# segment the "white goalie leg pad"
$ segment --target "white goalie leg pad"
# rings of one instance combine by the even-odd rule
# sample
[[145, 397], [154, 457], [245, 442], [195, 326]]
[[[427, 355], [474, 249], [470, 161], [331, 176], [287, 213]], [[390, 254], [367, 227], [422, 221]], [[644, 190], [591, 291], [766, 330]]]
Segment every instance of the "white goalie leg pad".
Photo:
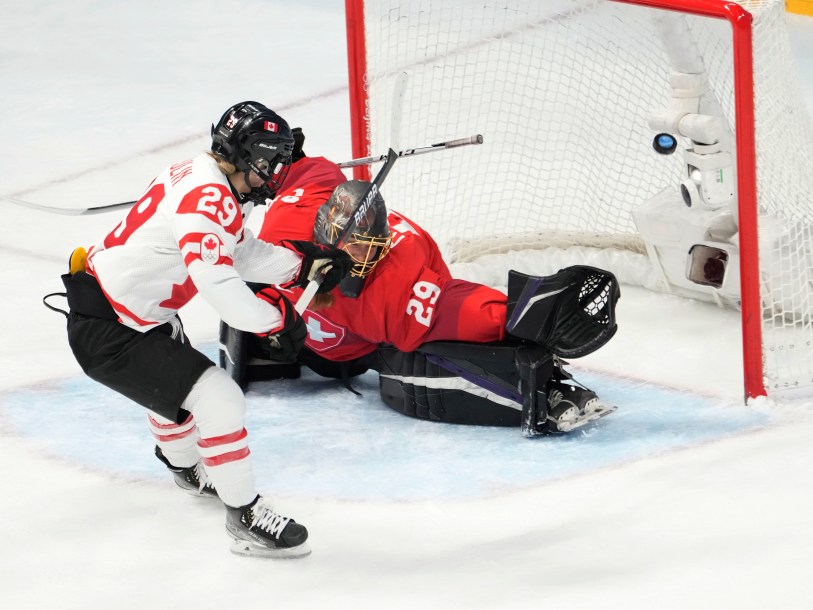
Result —
[[168, 461], [174, 466], [181, 468], [188, 468], [194, 466], [200, 459], [197, 446], [198, 432], [194, 417], [191, 413], [184, 423], [178, 424], [152, 411], [148, 411], [148, 426], [158, 446]]
[[245, 404], [242, 390], [223, 369], [212, 367], [205, 372], [194, 386], [184, 403], [183, 408], [193, 413], [200, 435], [197, 446], [207, 473], [223, 502], [230, 506], [237, 507], [249, 504], [257, 495], [246, 431], [244, 427]]

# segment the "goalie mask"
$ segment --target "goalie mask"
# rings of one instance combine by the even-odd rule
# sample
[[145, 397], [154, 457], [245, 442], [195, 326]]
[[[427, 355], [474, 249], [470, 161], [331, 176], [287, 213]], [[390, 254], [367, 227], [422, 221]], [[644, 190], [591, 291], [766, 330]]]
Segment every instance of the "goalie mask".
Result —
[[[338, 285], [343, 295], [354, 298], [359, 295], [366, 279], [376, 266], [389, 251], [391, 239], [385, 202], [378, 192], [369, 209], [356, 228], [347, 238], [342, 249], [349, 254], [354, 264], [349, 273]], [[355, 208], [370, 186], [370, 182], [351, 180], [336, 187], [328, 200], [318, 210], [314, 228], [314, 241], [324, 245], [335, 245]]]
[[273, 198], [285, 180], [290, 166], [294, 142], [292, 133], [286, 121], [265, 106], [257, 102], [247, 101], [235, 105], [228, 109], [211, 131], [212, 139], [211, 150], [235, 166], [237, 170], [244, 172], [247, 185], [249, 172], [255, 172], [263, 181], [263, 186], [252, 188], [251, 197]]

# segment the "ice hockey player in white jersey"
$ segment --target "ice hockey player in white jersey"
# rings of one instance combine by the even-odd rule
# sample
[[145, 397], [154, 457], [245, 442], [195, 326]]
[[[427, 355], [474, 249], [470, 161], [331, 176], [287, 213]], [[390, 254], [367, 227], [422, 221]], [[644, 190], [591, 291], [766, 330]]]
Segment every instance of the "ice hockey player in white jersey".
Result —
[[185, 337], [177, 311], [198, 292], [230, 326], [266, 337], [279, 359], [295, 358], [305, 339], [307, 328], [286, 297], [271, 286], [255, 294], [245, 282], [280, 285], [303, 285], [318, 272], [329, 270], [321, 291], [330, 291], [350, 268], [345, 252], [304, 242], [291, 242], [280, 248], [257, 240], [243, 228], [243, 201], [260, 197], [273, 197], [286, 177], [294, 141], [289, 126], [281, 117], [258, 102], [243, 102], [230, 107], [212, 129], [211, 151], [173, 165], [158, 175], [122, 221], [86, 251], [78, 247], [71, 256], [69, 273], [62, 276], [68, 300], [68, 340], [76, 359], [87, 375], [147, 408], [149, 427], [156, 440], [156, 456], [168, 467], [180, 487], [196, 496], [218, 498], [226, 505], [226, 529], [234, 539], [231, 551], [239, 554], [295, 558], [309, 553], [306, 527], [277, 513], [256, 490], [244, 418], [245, 406], [242, 391], [228, 374], [191, 346]]

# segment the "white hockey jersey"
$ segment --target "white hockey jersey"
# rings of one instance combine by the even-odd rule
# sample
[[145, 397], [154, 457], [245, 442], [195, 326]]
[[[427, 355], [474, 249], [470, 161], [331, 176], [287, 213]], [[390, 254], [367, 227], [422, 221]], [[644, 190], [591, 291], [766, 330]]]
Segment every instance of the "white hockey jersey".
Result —
[[100, 241], [89, 249], [87, 268], [96, 278], [123, 324], [143, 332], [168, 321], [198, 292], [231, 327], [250, 332], [265, 332], [277, 330], [282, 322], [279, 310], [253, 294], [244, 281], [272, 284], [285, 284], [297, 275], [302, 257], [291, 250], [261, 242], [244, 230], [241, 209], [227, 179], [209, 155], [202, 154], [194, 158], [172, 165], [156, 178], [122, 221]]

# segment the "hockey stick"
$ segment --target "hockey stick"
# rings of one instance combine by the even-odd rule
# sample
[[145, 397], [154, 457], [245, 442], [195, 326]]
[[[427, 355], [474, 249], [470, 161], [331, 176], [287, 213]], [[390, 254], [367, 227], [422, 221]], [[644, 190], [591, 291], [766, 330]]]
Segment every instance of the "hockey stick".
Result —
[[[359, 201], [355, 208], [351, 213], [346, 224], [334, 244], [338, 248], [343, 247], [371, 207], [380, 187], [400, 155], [390, 148], [388, 154], [382, 156], [385, 163]], [[295, 310], [300, 314], [309, 306], [319, 287], [324, 280], [324, 276], [320, 274], [309, 282], [295, 306]]]
[[396, 78], [393, 93], [391, 120], [390, 147], [396, 150], [401, 150], [400, 141], [404, 99], [409, 78], [407, 72], [401, 72]]
[[[89, 215], [107, 212], [134, 205], [137, 200], [77, 208], [66, 208], [33, 203], [12, 197], [0, 197], [0, 200], [17, 205], [44, 212], [65, 215]], [[397, 152], [390, 150], [397, 158], [419, 155], [446, 149], [483, 143], [483, 136], [478, 134], [473, 136], [434, 144], [422, 147], [402, 150]], [[336, 164], [342, 168], [346, 168], [377, 163], [388, 160], [389, 153], [381, 155], [366, 157]]]
[[[398, 157], [406, 157], [424, 154], [457, 147], [482, 144], [484, 137], [480, 134], [472, 136], [438, 143], [416, 148], [402, 150], [396, 153]], [[386, 161], [389, 153], [387, 154], [367, 157], [339, 163], [337, 165], [342, 168], [348, 168], [363, 165], [374, 164], [382, 161]]]
[[110, 204], [106, 204], [81, 208], [66, 208], [35, 203], [11, 197], [0, 197], [0, 200], [20, 206], [48, 213], [76, 216], [77, 215], [89, 215], [112, 211], [121, 208], [129, 207], [135, 204], [136, 200]]

